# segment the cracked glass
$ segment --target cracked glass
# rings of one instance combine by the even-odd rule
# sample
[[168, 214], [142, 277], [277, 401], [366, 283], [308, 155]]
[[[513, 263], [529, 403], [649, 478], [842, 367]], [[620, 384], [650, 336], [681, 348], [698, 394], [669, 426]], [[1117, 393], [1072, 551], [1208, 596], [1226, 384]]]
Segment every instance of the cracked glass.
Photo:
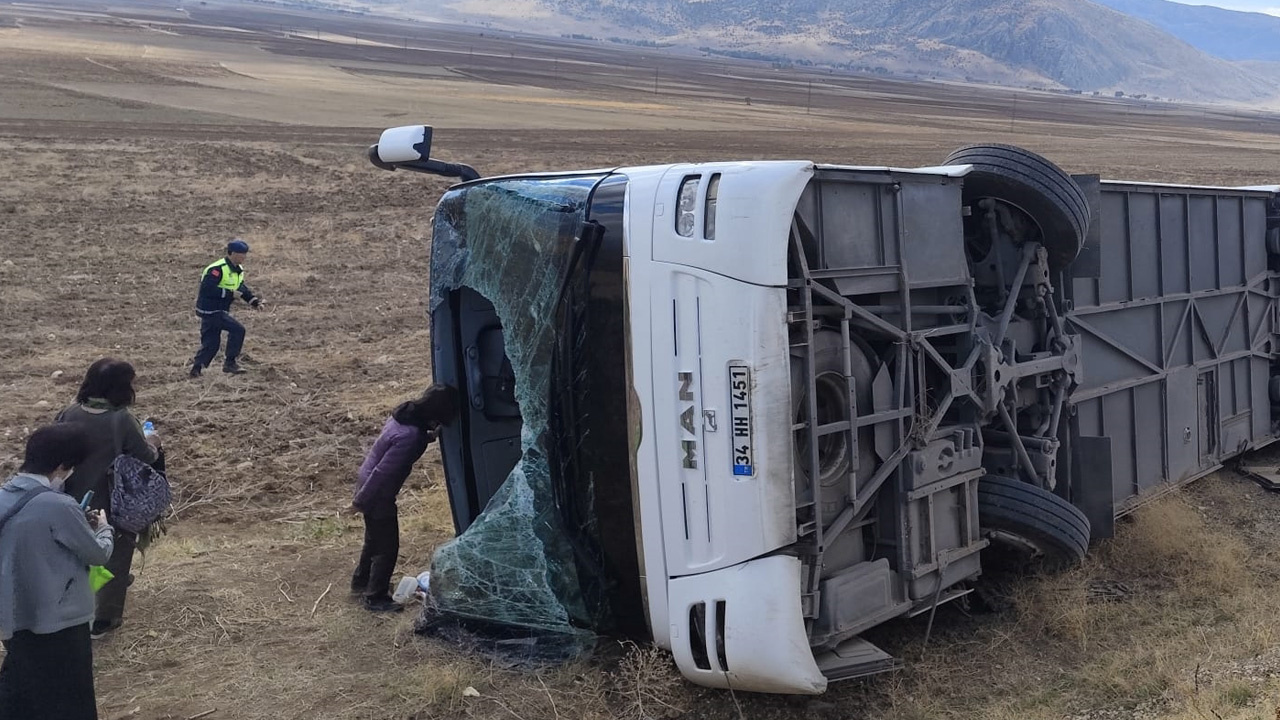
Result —
[[505, 347], [515, 379], [515, 394], [522, 419], [520, 459], [474, 522], [464, 532], [435, 551], [431, 566], [430, 596], [423, 617], [446, 618], [489, 629], [500, 629], [542, 649], [532, 653], [574, 657], [592, 647], [598, 618], [585, 596], [571, 538], [565, 531], [552, 472], [555, 436], [551, 406], [552, 362], [557, 352], [561, 294], [577, 260], [575, 251], [592, 193], [602, 175], [564, 178], [516, 178], [479, 183], [452, 190], [440, 202], [434, 226], [431, 278], [432, 311], [460, 288], [471, 288], [493, 304], [503, 329]]

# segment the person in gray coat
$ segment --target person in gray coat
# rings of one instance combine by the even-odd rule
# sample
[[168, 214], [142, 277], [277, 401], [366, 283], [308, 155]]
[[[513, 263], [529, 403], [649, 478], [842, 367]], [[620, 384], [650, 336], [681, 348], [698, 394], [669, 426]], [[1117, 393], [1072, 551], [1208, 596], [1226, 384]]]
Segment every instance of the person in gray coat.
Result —
[[94, 615], [94, 597], [89, 578], [89, 566], [105, 564], [112, 554], [113, 534], [102, 511], [85, 512], [74, 499], [61, 491], [67, 479], [90, 452], [86, 430], [77, 424], [68, 423], [39, 428], [27, 440], [24, 461], [18, 473], [0, 488], [0, 633], [6, 653], [0, 669], [0, 718], [56, 720], [97, 720], [90, 628]]

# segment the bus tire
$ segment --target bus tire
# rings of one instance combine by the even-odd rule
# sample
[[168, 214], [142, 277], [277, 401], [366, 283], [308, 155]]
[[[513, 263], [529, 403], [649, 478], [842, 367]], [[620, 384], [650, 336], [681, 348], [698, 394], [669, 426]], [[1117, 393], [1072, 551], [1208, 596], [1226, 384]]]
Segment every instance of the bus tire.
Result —
[[1080, 563], [1086, 555], [1090, 539], [1090, 523], [1079, 509], [1060, 497], [1039, 487], [1017, 479], [990, 475], [978, 480], [978, 506], [980, 527], [995, 543], [1029, 556], [1032, 563], [1051, 570], [1061, 569]]
[[951, 153], [946, 160], [946, 165], [972, 165], [972, 170], [964, 179], [963, 200], [972, 207], [982, 198], [993, 198], [1020, 209], [1038, 225], [1051, 268], [1060, 269], [1070, 264], [1077, 256], [1083, 246], [1090, 222], [1090, 209], [1083, 191], [1071, 177], [1051, 162], [1037, 154], [1015, 146], [998, 144], [981, 144], [962, 147]]

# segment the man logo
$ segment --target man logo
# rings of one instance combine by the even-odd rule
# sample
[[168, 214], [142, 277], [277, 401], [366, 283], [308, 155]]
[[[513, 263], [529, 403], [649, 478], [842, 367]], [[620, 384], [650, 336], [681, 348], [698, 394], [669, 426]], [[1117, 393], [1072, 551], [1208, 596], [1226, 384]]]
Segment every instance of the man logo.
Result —
[[680, 441], [683, 467], [687, 469], [697, 469], [697, 436], [694, 421], [696, 415], [692, 388], [694, 379], [692, 372], [678, 372], [678, 397], [683, 407], [683, 411], [679, 415], [679, 424], [688, 436]]

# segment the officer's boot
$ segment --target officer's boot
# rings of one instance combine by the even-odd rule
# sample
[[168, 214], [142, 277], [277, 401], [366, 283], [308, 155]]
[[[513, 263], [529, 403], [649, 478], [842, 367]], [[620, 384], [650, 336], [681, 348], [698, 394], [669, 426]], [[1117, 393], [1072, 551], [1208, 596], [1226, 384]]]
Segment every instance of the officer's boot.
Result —
[[223, 373], [235, 374], [237, 375], [246, 373], [246, 371], [234, 361], [229, 361], [224, 364], [223, 369]]

